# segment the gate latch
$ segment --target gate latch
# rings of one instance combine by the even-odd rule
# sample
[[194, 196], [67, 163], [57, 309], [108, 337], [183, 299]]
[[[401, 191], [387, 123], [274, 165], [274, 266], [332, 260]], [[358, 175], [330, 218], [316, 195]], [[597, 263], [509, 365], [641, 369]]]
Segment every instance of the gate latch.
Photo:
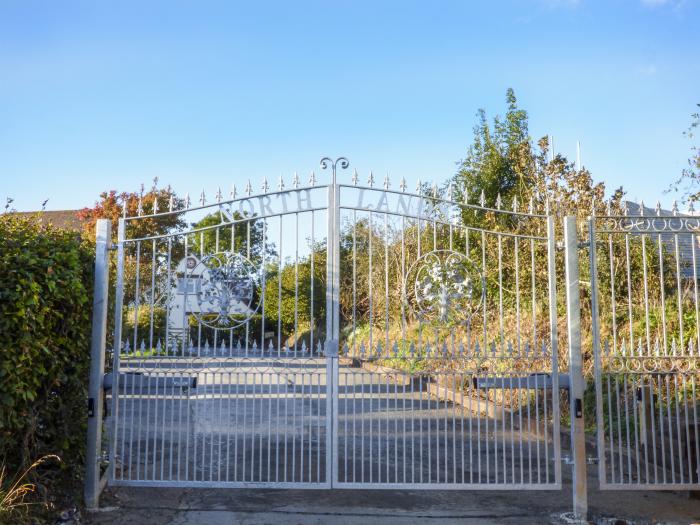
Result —
[[338, 357], [338, 341], [334, 340], [326, 340], [325, 345], [324, 352], [326, 357]]

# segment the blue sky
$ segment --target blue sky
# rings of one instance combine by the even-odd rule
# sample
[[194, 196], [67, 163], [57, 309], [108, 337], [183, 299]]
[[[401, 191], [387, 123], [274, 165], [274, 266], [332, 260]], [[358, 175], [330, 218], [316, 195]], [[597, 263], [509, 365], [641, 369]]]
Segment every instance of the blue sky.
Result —
[[651, 0], [607, 1], [525, 0], [505, 2], [245, 2], [137, 1], [93, 2], [5, 0], [0, 5], [0, 199], [12, 197], [17, 210], [36, 209], [49, 197], [48, 209], [78, 208], [92, 203], [103, 189], [134, 190], [156, 177], [182, 194], [246, 183], [315, 169], [321, 156], [345, 154], [364, 177], [369, 170], [399, 178], [443, 181], [451, 176], [470, 142], [477, 109], [483, 107], [491, 115], [504, 112], [505, 89], [513, 86], [521, 104], [530, 113], [532, 138], [553, 133], [556, 150], [573, 158], [580, 139], [584, 165], [610, 188], [623, 185], [634, 199], [671, 201], [662, 193], [685, 165], [692, 145], [683, 135], [700, 100], [700, 6], [697, 0]]

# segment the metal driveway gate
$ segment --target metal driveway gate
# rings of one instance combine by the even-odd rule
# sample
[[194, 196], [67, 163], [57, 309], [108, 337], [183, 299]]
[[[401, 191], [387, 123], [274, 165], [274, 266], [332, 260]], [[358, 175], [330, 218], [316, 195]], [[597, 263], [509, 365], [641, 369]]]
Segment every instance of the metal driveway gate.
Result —
[[212, 203], [202, 194], [199, 204], [142, 199], [136, 217], [126, 217], [119, 222], [114, 370], [111, 389], [109, 480], [114, 485], [235, 487], [553, 489], [561, 488], [556, 270], [553, 217], [536, 212], [537, 202], [522, 211], [517, 204], [487, 206], [485, 196], [453, 195], [452, 189], [420, 186], [408, 192], [404, 180], [394, 189], [387, 178], [377, 187], [372, 174], [365, 185], [355, 174], [347, 185], [336, 182], [336, 169], [349, 167], [344, 158], [320, 163], [332, 175], [329, 184], [318, 184], [314, 173], [305, 184], [296, 175], [288, 188], [281, 178], [274, 189], [265, 181], [255, 196], [249, 182], [242, 194], [234, 187], [228, 200], [219, 192]]
[[621, 490], [700, 490], [700, 327], [698, 323], [698, 280], [700, 253], [698, 246], [699, 218], [672, 212], [645, 209], [642, 203], [624, 214], [595, 217], [589, 221], [592, 295], [592, 317], [599, 480], [601, 488]]

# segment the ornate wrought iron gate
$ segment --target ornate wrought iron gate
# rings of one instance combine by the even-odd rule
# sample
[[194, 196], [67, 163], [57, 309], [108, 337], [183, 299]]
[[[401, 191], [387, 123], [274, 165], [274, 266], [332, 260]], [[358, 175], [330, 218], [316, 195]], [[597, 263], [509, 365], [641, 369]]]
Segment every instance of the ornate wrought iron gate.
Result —
[[499, 199], [489, 208], [485, 196], [454, 195], [451, 188], [419, 187], [408, 193], [404, 180], [394, 189], [387, 177], [377, 188], [372, 173], [363, 185], [356, 174], [348, 184], [336, 182], [336, 169], [348, 168], [348, 161], [323, 159], [320, 166], [332, 175], [329, 184], [318, 184], [313, 172], [305, 185], [295, 176], [289, 189], [281, 178], [273, 190], [266, 180], [255, 196], [249, 183], [242, 196], [234, 186], [228, 200], [219, 192], [212, 203], [202, 194], [199, 204], [153, 201], [140, 203], [138, 216], [121, 219], [119, 228], [114, 371], [110, 429], [111, 483], [118, 485], [197, 486], [554, 489], [561, 487], [556, 273], [553, 218], [536, 212], [538, 202], [521, 211], [517, 202], [505, 208]]

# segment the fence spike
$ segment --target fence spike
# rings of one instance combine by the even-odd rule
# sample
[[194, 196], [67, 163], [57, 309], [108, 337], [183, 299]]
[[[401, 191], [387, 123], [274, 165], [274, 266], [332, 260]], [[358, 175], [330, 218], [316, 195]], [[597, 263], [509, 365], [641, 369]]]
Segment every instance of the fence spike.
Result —
[[364, 341], [362, 341], [360, 347], [360, 355], [361, 359], [364, 359], [366, 352]]
[[639, 204], [639, 214], [640, 216], [644, 216], [644, 202], [642, 199]]
[[302, 340], [301, 351], [302, 353], [306, 353], [307, 351], [306, 341], [304, 340]]
[[672, 356], [677, 356], [677, 345], [675, 337], [672, 340], [671, 351], [672, 349]]
[[657, 216], [660, 216], [661, 214], [661, 205], [659, 201], [657, 199], [656, 204], [655, 211]]
[[253, 341], [252, 350], [255, 351], [258, 349], [257, 341], [255, 338]]
[[292, 180], [292, 185], [295, 189], [299, 187], [300, 181], [299, 176], [298, 178], [298, 174], [295, 170]]
[[282, 174], [281, 176], [280, 174], [278, 181], [278, 185], [277, 186], [279, 191], [283, 191], [285, 187], [285, 186]]
[[513, 197], [512, 206], [512, 210], [513, 212], [517, 212], [518, 210], [518, 202], [517, 197]]
[[232, 184], [232, 186], [229, 194], [231, 199], [231, 200], [235, 200], [237, 196], [237, 189], [235, 184]]
[[395, 341], [394, 340], [393, 348], [393, 352], [394, 358], [396, 358], [398, 357], [399, 349], [398, 343]]
[[261, 186], [261, 189], [263, 193], [267, 193], [269, 190], [269, 184], [266, 177], [263, 177], [263, 182]]
[[248, 181], [245, 188], [245, 192], [247, 196], [250, 196], [252, 193], [252, 186], [250, 180], [248, 180]]
[[141, 195], [138, 197], [137, 206], [137, 215], [142, 217], [143, 211], [142, 197]]
[[202, 193], [201, 191], [199, 202], [203, 207], [206, 203], [206, 198], [204, 189], [202, 189]]
[[352, 181], [353, 186], [357, 186], [359, 179], [358, 174], [356, 169], [354, 169], [353, 172], [353, 174], [351, 178], [351, 183]]
[[312, 170], [310, 174], [309, 181], [309, 185], [313, 187], [316, 183], [316, 179], [315, 172]]
[[154, 196], [153, 206], [153, 210], [152, 213], [155, 214], [153, 215], [158, 214], [158, 201], [157, 197]]
[[612, 215], [612, 199], [609, 199], [606, 204], [606, 213], [608, 216]]
[[171, 193], [169, 197], [168, 211], [171, 212], [174, 210], [174, 197]]
[[695, 211], [694, 208], [693, 200], [690, 200], [689, 202], [687, 211], [689, 215], [693, 215]]
[[432, 188], [432, 192], [433, 198], [437, 199], [438, 197], [438, 188], [436, 183], [433, 183]]
[[451, 180], [448, 184], [447, 191], [447, 199], [448, 201], [452, 201], [453, 199], [453, 184]]
[[676, 200], [674, 200], [672, 206], [672, 213], [674, 216], [678, 215], [678, 204]]
[[500, 210], [502, 206], [502, 200], [500, 192], [498, 194], [497, 192], [497, 197], [495, 203], [497, 209]]
[[422, 184], [420, 178], [418, 178], [416, 188], [416, 192], [419, 196], [421, 194], [422, 186]]
[[378, 342], [376, 346], [376, 355], [377, 357], [381, 357], [383, 349], [381, 345], [381, 342]]
[[124, 353], [128, 354], [130, 350], [130, 343], [128, 339], [127, 339], [124, 345], [124, 349], [123, 347]]
[[139, 348], [142, 352], [146, 350], [144, 349], [146, 348], [144, 339], [141, 339], [140, 348]]
[[387, 190], [390, 188], [390, 183], [388, 171], [387, 174], [385, 176], [383, 184], [384, 185], [384, 189]]
[[643, 354], [643, 346], [642, 339], [640, 336], [638, 339], [638, 343], [637, 352], [639, 356], [642, 356]]
[[404, 191], [405, 193], [407, 186], [405, 178], [406, 177], [402, 177], [400, 183], [399, 187], [403, 193]]
[[482, 188], [479, 199], [479, 203], [482, 208], [485, 207], [486, 202], [485, 193], [483, 189]]
[[373, 173], [371, 170], [368, 179], [368, 183], [369, 187], [373, 187], [374, 185], [375, 180], [374, 179]]

